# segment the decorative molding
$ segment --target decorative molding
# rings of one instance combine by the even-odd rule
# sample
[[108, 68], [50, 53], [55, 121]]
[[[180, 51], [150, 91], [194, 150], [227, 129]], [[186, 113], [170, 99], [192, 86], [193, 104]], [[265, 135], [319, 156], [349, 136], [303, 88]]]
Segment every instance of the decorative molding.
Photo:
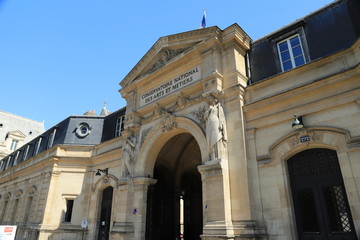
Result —
[[222, 159], [215, 159], [205, 163], [204, 165], [200, 165], [199, 164], [198, 169], [201, 174], [201, 178], [203, 181], [207, 178], [209, 177], [222, 176], [223, 173], [221, 163]]
[[197, 120], [201, 127], [205, 130], [206, 128], [206, 122], [204, 118], [204, 115], [206, 111], [206, 107], [204, 106], [199, 107], [197, 110], [195, 110], [190, 112]]
[[360, 106], [360, 98], [359, 98], [355, 100], [355, 102], [358, 106], [359, 108]]
[[37, 187], [35, 186], [30, 187], [27, 191], [27, 194], [30, 195], [34, 195], [37, 190]]
[[347, 148], [351, 149], [360, 147], [360, 137], [351, 139], [350, 140], [347, 144]]
[[201, 94], [197, 96], [192, 98], [185, 98], [186, 102], [186, 105], [189, 106], [193, 105], [202, 101], [207, 98], [206, 97], [206, 96], [202, 94]]
[[260, 156], [258, 157], [257, 158], [257, 163], [258, 165], [263, 164], [267, 164], [271, 162], [271, 160], [270, 156]]
[[162, 121], [161, 121], [163, 132], [171, 130], [177, 127], [177, 123], [176, 122], [175, 117], [172, 113], [168, 112], [164, 112], [162, 115]]
[[22, 190], [17, 190], [14, 195], [15, 195], [16, 198], [22, 197], [20, 196], [24, 193], [23, 192]]
[[113, 234], [119, 234], [129, 236], [133, 236], [134, 232], [134, 226], [133, 222], [118, 222], [114, 221], [113, 224], [111, 232]]
[[4, 198], [5, 200], [9, 200], [11, 198], [11, 194], [12, 193], [8, 192], [4, 194]]
[[325, 138], [325, 135], [332, 135], [333, 137], [338, 136], [337, 139], [339, 139], [340, 135], [343, 140], [346, 145], [343, 146], [349, 148], [347, 149], [353, 148], [360, 147], [360, 138], [351, 138], [349, 132], [341, 129], [322, 127], [318, 128], [303, 128], [295, 131], [283, 137], [276, 141], [273, 145], [269, 147], [269, 154], [262, 156], [257, 156], [257, 164], [268, 164], [277, 159], [275, 152], [279, 152], [282, 154], [288, 153], [296, 149], [305, 149], [312, 145], [317, 144], [333, 145], [333, 143]]
[[150, 131], [154, 128], [152, 127], [148, 127], [150, 128], [147, 128], [143, 130], [142, 129], [141, 135], [141, 139], [140, 146], [142, 146], [142, 145]]

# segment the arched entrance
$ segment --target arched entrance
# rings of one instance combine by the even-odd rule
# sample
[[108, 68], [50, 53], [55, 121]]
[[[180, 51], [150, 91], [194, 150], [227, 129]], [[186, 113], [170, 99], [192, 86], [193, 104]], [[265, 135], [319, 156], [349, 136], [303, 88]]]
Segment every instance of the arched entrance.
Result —
[[149, 187], [148, 196], [147, 222], [146, 239], [152, 240], [187, 239], [195, 240], [199, 239], [202, 232], [202, 187], [201, 176], [196, 167], [201, 164], [201, 155], [199, 147], [196, 141], [192, 135], [186, 133], [182, 133], [171, 138], [162, 148], [157, 157], [154, 168], [154, 177], [158, 182], [154, 185]]
[[111, 222], [112, 197], [113, 199], [113, 187], [109, 186], [102, 191], [101, 205], [100, 208], [100, 217], [98, 225], [99, 227], [98, 240], [108, 240], [109, 238], [110, 226]]
[[295, 155], [288, 160], [288, 167], [294, 206], [299, 240], [337, 240], [344, 239], [353, 240], [357, 239], [344, 185], [339, 163], [337, 156], [336, 151], [327, 149], [310, 149], [301, 152]]

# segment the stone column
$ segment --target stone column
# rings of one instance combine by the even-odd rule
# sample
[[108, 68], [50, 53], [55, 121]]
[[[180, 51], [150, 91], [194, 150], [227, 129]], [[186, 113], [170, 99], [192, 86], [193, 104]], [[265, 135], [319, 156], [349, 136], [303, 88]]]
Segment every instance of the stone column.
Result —
[[203, 165], [198, 166], [198, 169], [201, 174], [203, 190], [203, 216], [204, 222], [202, 240], [228, 239], [235, 239], [233, 230], [231, 212], [230, 192], [228, 168], [228, 164], [226, 160], [218, 159], [207, 162]]

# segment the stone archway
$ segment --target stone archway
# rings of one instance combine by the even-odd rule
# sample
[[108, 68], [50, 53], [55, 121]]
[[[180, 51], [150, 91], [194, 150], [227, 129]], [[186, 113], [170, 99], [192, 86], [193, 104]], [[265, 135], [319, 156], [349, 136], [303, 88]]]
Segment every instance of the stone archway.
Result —
[[351, 212], [349, 206], [342, 175], [336, 151], [322, 148], [311, 148], [298, 153], [291, 157], [287, 162], [290, 180], [295, 213], [298, 237], [302, 240], [313, 239], [322, 240], [351, 239], [357, 239], [354, 226]]
[[[281, 202], [284, 209], [288, 209], [287, 217], [285, 219], [287, 225], [292, 232], [292, 236], [295, 237], [297, 231], [298, 216], [295, 215], [293, 198], [297, 198], [297, 194], [292, 192], [292, 185], [291, 178], [288, 167], [289, 159], [291, 159], [298, 154], [314, 149], [326, 149], [335, 153], [342, 175], [343, 185], [346, 193], [350, 211], [354, 217], [354, 231], [358, 230], [358, 225], [356, 217], [359, 211], [359, 205], [358, 198], [353, 195], [357, 195], [357, 191], [352, 187], [356, 180], [352, 177], [355, 171], [351, 168], [353, 159], [351, 159], [349, 150], [353, 145], [353, 141], [350, 136], [349, 132], [340, 129], [325, 127], [319, 127], [315, 128], [305, 128], [292, 132], [275, 142], [269, 149], [269, 154], [268, 158], [262, 158], [259, 162], [262, 162], [268, 166], [272, 166], [276, 167], [276, 173], [279, 177], [278, 186], [281, 190], [286, 193], [286, 198]], [[316, 184], [320, 181], [314, 181]], [[337, 238], [329, 238], [333, 240]], [[301, 192], [305, 194], [308, 192]]]
[[201, 176], [196, 167], [201, 165], [201, 151], [194, 137], [188, 133], [180, 133], [169, 139], [161, 149], [155, 161], [153, 177], [158, 180], [156, 184], [150, 187], [148, 195], [147, 218], [147, 234], [146, 239], [152, 240], [153, 239], [199, 239], [202, 232], [202, 189]]

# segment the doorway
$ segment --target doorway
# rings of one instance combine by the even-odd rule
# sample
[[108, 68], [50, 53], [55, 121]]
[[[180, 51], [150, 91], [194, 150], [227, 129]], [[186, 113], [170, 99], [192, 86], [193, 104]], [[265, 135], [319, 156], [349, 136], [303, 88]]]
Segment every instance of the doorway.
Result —
[[154, 177], [158, 182], [154, 185], [149, 186], [147, 208], [147, 220], [146, 239], [151, 240], [167, 240], [171, 239], [180, 240], [199, 240], [202, 233], [203, 222], [202, 209], [202, 184], [200, 174], [196, 168], [201, 164], [201, 156], [199, 146], [193, 137], [189, 134], [184, 133], [175, 136], [166, 143], [160, 152], [157, 158], [154, 169]]
[[327, 149], [310, 149], [301, 152], [295, 155], [288, 160], [288, 167], [297, 226], [299, 240], [338, 240], [342, 239], [353, 240], [357, 239], [345, 189], [338, 159], [336, 151]]
[[99, 227], [98, 240], [108, 240], [109, 238], [110, 227], [111, 215], [112, 204], [113, 192], [113, 187], [109, 186], [102, 191], [101, 203], [100, 212], [100, 217], [98, 225]]

